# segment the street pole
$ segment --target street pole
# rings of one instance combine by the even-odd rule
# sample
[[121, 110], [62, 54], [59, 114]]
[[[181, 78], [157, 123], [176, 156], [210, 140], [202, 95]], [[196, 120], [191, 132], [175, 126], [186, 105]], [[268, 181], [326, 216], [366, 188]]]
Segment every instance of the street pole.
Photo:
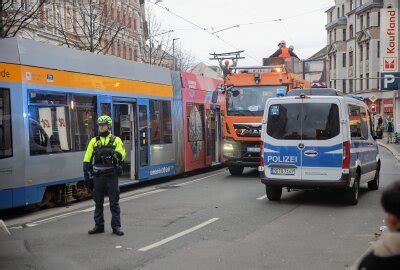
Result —
[[174, 72], [176, 70], [175, 55], [175, 41], [180, 39], [178, 38], [173, 38], [172, 42], [173, 44], [173, 68]]

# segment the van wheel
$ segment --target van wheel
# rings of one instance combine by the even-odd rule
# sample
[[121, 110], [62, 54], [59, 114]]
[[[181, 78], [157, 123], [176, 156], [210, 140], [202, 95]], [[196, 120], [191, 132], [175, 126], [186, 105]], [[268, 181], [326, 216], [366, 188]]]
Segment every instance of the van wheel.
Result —
[[346, 202], [350, 205], [355, 205], [358, 203], [359, 195], [359, 181], [358, 179], [354, 182], [353, 186], [345, 191], [345, 198]]
[[379, 168], [376, 172], [376, 174], [374, 180], [373, 180], [369, 182], [368, 183], [368, 189], [371, 190], [378, 190], [379, 186], [380, 178], [380, 171]]
[[268, 199], [272, 201], [279, 201], [281, 199], [282, 191], [282, 187], [276, 186], [267, 186], [266, 184], [266, 194]]
[[228, 169], [231, 175], [236, 176], [241, 176], [243, 172], [244, 168], [245, 167], [239, 166], [229, 166]]

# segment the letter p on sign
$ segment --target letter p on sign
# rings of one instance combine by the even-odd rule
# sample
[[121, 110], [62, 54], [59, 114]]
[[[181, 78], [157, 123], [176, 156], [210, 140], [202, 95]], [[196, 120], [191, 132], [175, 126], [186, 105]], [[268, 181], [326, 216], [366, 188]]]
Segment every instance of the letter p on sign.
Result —
[[397, 90], [399, 85], [399, 81], [400, 73], [394, 72], [396, 73], [381, 73], [381, 78], [382, 76], [381, 83], [381, 90]]

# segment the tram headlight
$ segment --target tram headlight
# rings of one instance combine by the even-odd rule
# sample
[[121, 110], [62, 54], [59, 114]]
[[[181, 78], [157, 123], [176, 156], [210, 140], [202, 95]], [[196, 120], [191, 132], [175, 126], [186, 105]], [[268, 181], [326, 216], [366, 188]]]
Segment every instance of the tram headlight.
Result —
[[224, 152], [233, 152], [234, 150], [234, 148], [233, 144], [229, 143], [224, 143], [224, 147], [223, 145]]

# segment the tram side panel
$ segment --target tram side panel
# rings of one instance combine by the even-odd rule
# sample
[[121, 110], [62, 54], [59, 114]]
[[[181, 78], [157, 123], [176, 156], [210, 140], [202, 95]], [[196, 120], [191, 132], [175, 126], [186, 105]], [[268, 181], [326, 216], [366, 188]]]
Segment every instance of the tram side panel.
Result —
[[[33, 196], [37, 193], [25, 188], [30, 186], [30, 180], [25, 177], [25, 147], [26, 149], [25, 139], [27, 135], [24, 123], [24, 112], [22, 86], [20, 83], [7, 81], [7, 78], [2, 77], [0, 80], [0, 209], [12, 208], [15, 205], [25, 205], [25, 195]], [[0, 63], [0, 71], [11, 72], [6, 66]]]
[[176, 173], [179, 174], [185, 172], [184, 164], [185, 164], [184, 142], [183, 123], [183, 113], [182, 92], [182, 88], [181, 73], [172, 71], [171, 76], [173, 87], [172, 117], [172, 121], [173, 127], [172, 131], [173, 133], [173, 142], [175, 151], [174, 152], [175, 159]]
[[220, 83], [221, 85], [223, 80], [217, 80], [196, 75], [192, 73], [182, 72], [182, 83], [183, 117], [185, 156], [185, 171], [190, 171], [211, 166], [215, 160], [213, 157], [213, 148], [216, 148], [218, 152], [220, 147], [216, 146], [216, 141], [213, 137], [212, 128], [215, 128], [215, 123], [212, 123], [212, 116], [215, 112], [210, 109], [212, 93]]

